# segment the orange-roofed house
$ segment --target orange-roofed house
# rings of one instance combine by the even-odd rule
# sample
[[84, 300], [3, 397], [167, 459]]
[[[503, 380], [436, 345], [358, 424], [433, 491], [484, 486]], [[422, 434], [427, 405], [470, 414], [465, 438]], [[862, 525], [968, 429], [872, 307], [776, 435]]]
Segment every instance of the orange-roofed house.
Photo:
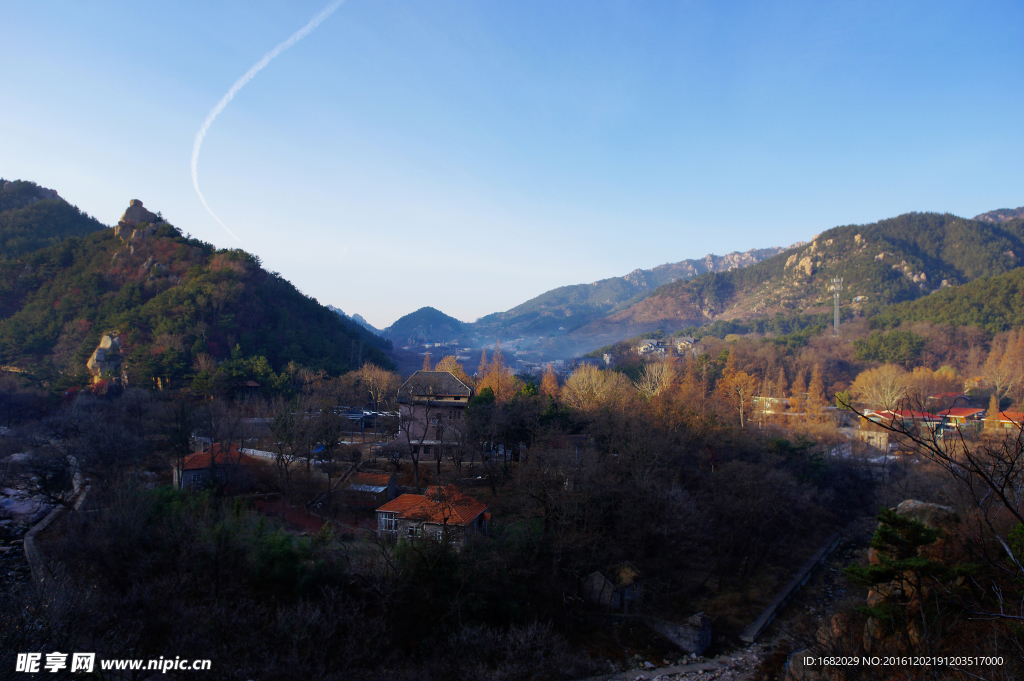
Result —
[[384, 504], [395, 499], [397, 495], [396, 477], [394, 473], [359, 472], [349, 478], [342, 490], [343, 503], [352, 506], [361, 507], [367, 509], [375, 509]]
[[220, 443], [216, 443], [204, 451], [185, 456], [182, 466], [175, 464], [173, 468], [173, 479], [175, 487], [194, 490], [213, 485], [222, 486], [229, 486], [235, 490], [249, 489], [253, 484], [252, 467], [258, 464], [254, 458], [240, 452], [236, 445], [226, 449]]
[[982, 408], [972, 407], [956, 407], [937, 412], [937, 415], [943, 418], [943, 425], [950, 428], [960, 427], [979, 422], [984, 417], [986, 410]]
[[1011, 430], [1021, 430], [1024, 425], [1024, 413], [1012, 411], [1002, 411], [996, 416], [989, 416], [985, 421], [986, 428], [991, 428]]
[[452, 484], [445, 487], [429, 487], [423, 495], [403, 494], [377, 509], [378, 535], [391, 540], [405, 539], [410, 540], [425, 538], [448, 542], [461, 546], [471, 535], [486, 535], [490, 515], [485, 504], [472, 497], [461, 493]]

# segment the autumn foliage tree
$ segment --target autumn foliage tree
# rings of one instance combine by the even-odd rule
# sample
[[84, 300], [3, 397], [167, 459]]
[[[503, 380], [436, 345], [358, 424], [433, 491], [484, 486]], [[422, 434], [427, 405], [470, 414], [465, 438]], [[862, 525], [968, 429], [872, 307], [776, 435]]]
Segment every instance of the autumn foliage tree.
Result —
[[522, 389], [522, 382], [513, 375], [510, 369], [505, 366], [500, 349], [500, 344], [496, 344], [491, 361], [484, 366], [482, 372], [478, 375], [476, 389], [478, 394], [487, 388], [491, 389], [497, 402], [502, 403], [510, 400]]
[[758, 388], [759, 382], [756, 378], [742, 371], [734, 371], [723, 376], [719, 383], [718, 390], [725, 400], [739, 413], [740, 427], [743, 428], [745, 424], [745, 416], [751, 407]]
[[895, 409], [906, 397], [910, 379], [910, 374], [901, 367], [894, 364], [887, 364], [876, 368], [866, 370], [857, 376], [850, 390], [854, 398], [863, 406], [880, 410]]
[[828, 403], [826, 399], [820, 364], [816, 363], [813, 367], [811, 381], [808, 387], [807, 408], [808, 417], [815, 419], [820, 419], [824, 417]]
[[447, 371], [451, 373], [468, 386], [472, 386], [472, 380], [465, 371], [462, 365], [455, 356], [450, 355], [441, 359], [434, 368], [435, 371]]
[[628, 378], [618, 371], [604, 371], [588, 363], [577, 368], [568, 379], [562, 390], [562, 400], [566, 405], [582, 411], [620, 405], [628, 400], [634, 389]]
[[805, 371], [802, 369], [798, 369], [791, 387], [791, 397], [790, 406], [793, 413], [802, 414], [806, 412], [807, 404], [807, 389], [805, 381]]
[[558, 379], [553, 369], [553, 365], [549, 363], [541, 381], [540, 394], [547, 397], [557, 398], [560, 390], [559, 386]]

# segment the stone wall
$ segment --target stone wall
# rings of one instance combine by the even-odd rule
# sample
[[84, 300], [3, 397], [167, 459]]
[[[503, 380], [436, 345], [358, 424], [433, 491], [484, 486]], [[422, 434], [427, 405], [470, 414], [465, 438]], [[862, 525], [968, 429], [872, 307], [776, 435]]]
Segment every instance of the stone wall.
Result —
[[711, 619], [702, 612], [692, 616], [682, 623], [670, 622], [651, 617], [645, 617], [644, 622], [652, 629], [674, 643], [682, 650], [700, 655], [711, 645], [712, 636]]

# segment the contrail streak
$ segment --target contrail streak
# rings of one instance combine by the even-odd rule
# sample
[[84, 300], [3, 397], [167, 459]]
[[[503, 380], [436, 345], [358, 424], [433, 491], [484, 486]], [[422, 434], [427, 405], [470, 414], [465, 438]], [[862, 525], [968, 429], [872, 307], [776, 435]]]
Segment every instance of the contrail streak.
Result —
[[194, 143], [191, 160], [191, 173], [194, 188], [204, 206], [214, 219], [237, 241], [241, 241], [237, 235], [215, 214], [208, 204], [199, 187], [197, 172], [198, 158], [205, 135], [216, 118], [239, 91], [277, 56], [313, 31], [342, 4], [345, 0], [334, 0], [308, 23], [266, 54], [232, 85], [229, 90], [210, 111], [197, 133]]

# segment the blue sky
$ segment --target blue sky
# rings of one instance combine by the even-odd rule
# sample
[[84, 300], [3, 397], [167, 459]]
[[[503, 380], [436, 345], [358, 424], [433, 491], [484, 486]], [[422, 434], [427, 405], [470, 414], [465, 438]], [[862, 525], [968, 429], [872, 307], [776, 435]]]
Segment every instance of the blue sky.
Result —
[[946, 211], [965, 216], [1024, 204], [1024, 56], [1022, 3], [912, 2], [416, 2], [348, 0], [314, 32], [276, 59], [239, 93], [209, 129], [199, 162], [199, 183], [212, 208], [242, 240], [236, 243], [206, 212], [192, 188], [189, 163], [195, 134], [211, 108], [250, 66], [318, 13], [327, 2], [0, 2], [0, 177], [38, 181], [110, 225], [134, 197], [199, 239], [252, 252], [308, 294], [383, 326], [426, 304], [465, 320], [504, 310], [556, 286], [587, 282], [704, 254], [790, 244], [836, 225], [869, 222], [910, 211]]

